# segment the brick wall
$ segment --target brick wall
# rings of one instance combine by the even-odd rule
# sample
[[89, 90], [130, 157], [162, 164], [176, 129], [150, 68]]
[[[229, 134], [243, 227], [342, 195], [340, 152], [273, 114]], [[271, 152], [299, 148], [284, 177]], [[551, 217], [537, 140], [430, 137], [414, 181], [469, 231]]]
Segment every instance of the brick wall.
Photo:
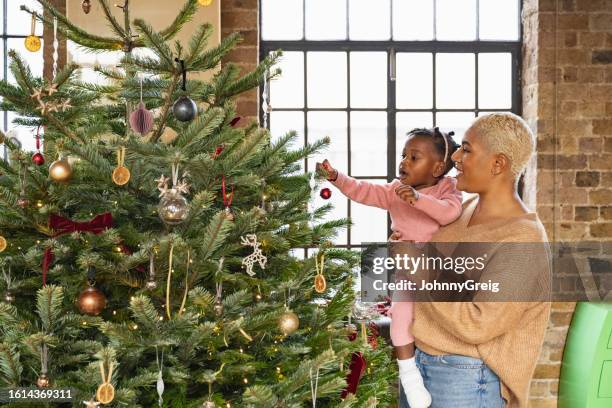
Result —
[[[538, 136], [538, 152], [526, 174], [525, 198], [530, 207], [535, 208], [546, 227], [550, 239], [554, 241], [612, 240], [612, 87], [612, 2], [608, 0], [525, 0], [523, 7], [524, 44], [523, 49], [523, 115]], [[532, 385], [530, 407], [556, 407], [560, 366], [568, 327], [575, 307], [575, 303], [554, 303], [549, 326]]]
[[[222, 38], [234, 32], [239, 32], [243, 38], [242, 43], [237, 46], [232, 52], [227, 55], [223, 62], [226, 63], [230, 62], [236, 64], [244, 71], [249, 71], [254, 70], [258, 62], [258, 45], [259, 35], [258, 26], [259, 22], [258, 13], [258, 0], [219, 0], [221, 3], [221, 18]], [[254, 89], [238, 97], [237, 101], [237, 114], [243, 117], [239, 124], [243, 126], [254, 120], [258, 121], [258, 90]]]

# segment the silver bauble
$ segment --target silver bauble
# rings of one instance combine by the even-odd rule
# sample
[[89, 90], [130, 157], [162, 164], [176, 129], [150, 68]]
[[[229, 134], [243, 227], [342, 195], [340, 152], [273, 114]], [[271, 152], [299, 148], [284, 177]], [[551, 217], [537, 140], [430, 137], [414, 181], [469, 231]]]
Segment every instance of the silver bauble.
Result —
[[171, 225], [176, 225], [181, 223], [188, 217], [189, 211], [189, 205], [186, 199], [178, 192], [174, 192], [171, 190], [163, 196], [158, 207], [159, 216], [164, 223]]

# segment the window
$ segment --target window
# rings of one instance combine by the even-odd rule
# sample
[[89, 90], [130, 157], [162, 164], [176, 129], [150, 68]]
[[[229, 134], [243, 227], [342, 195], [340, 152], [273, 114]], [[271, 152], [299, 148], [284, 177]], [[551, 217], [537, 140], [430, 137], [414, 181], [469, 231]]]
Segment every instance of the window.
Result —
[[[2, 22], [2, 41], [0, 47], [3, 63], [3, 67], [0, 79], [6, 79], [10, 82], [15, 83], [13, 76], [9, 68], [10, 61], [7, 53], [12, 49], [19, 53], [29, 66], [35, 76], [42, 76], [43, 70], [43, 56], [42, 45], [40, 50], [36, 52], [27, 51], [24, 45], [25, 37], [31, 34], [31, 15], [20, 9], [21, 4], [32, 10], [42, 11], [42, 6], [35, 0], [23, 0], [19, 1], [5, 0], [0, 0], [2, 3], [0, 14]], [[35, 150], [35, 129], [19, 126], [12, 124], [13, 120], [18, 116], [13, 112], [2, 111], [2, 127], [4, 131], [14, 130], [17, 134], [16, 136], [22, 144], [22, 148], [30, 151]], [[42, 34], [43, 28], [41, 23], [37, 22], [35, 34], [40, 37], [42, 43]], [[4, 157], [6, 158], [6, 148], [4, 148]]]
[[[304, 171], [313, 170], [315, 162], [326, 156], [337, 169], [357, 178], [385, 184], [396, 177], [399, 159], [407, 131], [415, 127], [439, 126], [446, 131], [454, 130], [458, 142], [475, 116], [494, 111], [511, 111], [520, 114], [520, 95], [519, 84], [521, 37], [520, 0], [424, 0], [416, 1], [394, 0], [261, 0], [260, 59], [277, 49], [285, 51], [280, 64], [282, 77], [270, 83], [268, 97], [261, 99], [261, 119], [270, 129], [274, 139], [289, 130], [297, 130], [300, 144], [328, 135], [332, 143], [326, 152], [303, 163]], [[358, 247], [365, 241], [387, 241], [390, 222], [383, 211], [351, 202], [338, 193], [330, 199], [335, 207], [329, 218], [351, 217], [355, 224], [335, 241], [338, 246]], [[317, 205], [324, 201], [316, 196]]]

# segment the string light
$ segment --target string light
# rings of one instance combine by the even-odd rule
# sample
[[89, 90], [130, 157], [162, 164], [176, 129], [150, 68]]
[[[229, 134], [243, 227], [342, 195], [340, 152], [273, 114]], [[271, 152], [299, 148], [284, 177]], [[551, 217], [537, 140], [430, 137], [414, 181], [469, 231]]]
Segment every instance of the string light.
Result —
[[117, 313], [116, 309], [115, 311], [114, 309], [112, 312], [113, 315], [116, 315]]
[[248, 380], [245, 376], [245, 378], [243, 378], [243, 382], [246, 384], [248, 384]]

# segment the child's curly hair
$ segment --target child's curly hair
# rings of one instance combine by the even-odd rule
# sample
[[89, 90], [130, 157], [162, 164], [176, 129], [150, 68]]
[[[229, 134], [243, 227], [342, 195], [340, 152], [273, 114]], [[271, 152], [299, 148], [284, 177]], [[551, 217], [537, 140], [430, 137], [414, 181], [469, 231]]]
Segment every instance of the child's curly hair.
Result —
[[442, 131], [437, 127], [432, 128], [417, 128], [413, 129], [407, 133], [407, 136], [425, 136], [430, 137], [437, 152], [439, 153], [441, 160], [445, 162], [445, 167], [443, 173], [439, 176], [441, 177], [447, 174], [454, 166], [451, 156], [460, 146], [452, 137], [454, 134], [453, 130], [447, 133]]

